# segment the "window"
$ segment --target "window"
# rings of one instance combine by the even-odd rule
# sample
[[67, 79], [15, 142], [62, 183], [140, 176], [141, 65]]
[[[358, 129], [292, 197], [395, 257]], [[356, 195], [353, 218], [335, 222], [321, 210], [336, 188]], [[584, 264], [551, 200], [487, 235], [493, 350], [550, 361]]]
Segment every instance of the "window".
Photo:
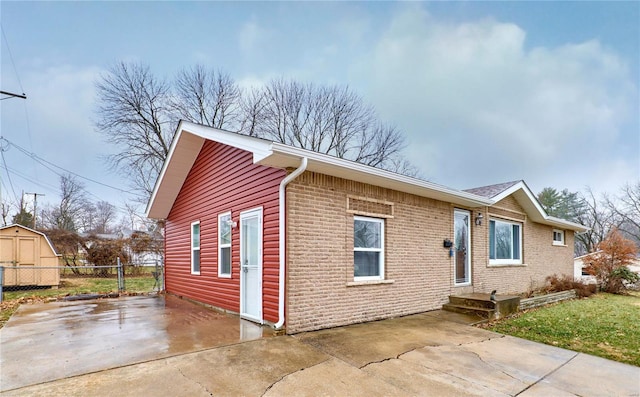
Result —
[[384, 277], [384, 220], [373, 218], [354, 216], [354, 280], [360, 281], [371, 280], [382, 280]]
[[218, 277], [231, 277], [231, 212], [218, 215]]
[[490, 264], [522, 264], [521, 243], [521, 224], [499, 220], [490, 220], [489, 231], [489, 240], [490, 245], [489, 250]]
[[198, 221], [191, 224], [191, 274], [200, 274], [200, 222]]
[[563, 230], [555, 229], [553, 231], [553, 245], [559, 245], [563, 246], [565, 245], [564, 240], [564, 232]]

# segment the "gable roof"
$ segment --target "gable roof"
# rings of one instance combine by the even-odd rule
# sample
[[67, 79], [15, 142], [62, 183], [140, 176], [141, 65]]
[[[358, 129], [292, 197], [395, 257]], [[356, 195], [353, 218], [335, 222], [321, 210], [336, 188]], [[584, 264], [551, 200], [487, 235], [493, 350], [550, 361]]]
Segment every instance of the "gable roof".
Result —
[[20, 224], [11, 224], [9, 225], [0, 227], [0, 230], [3, 230], [17, 227], [18, 228], [37, 234], [43, 237], [45, 237], [44, 238], [54, 254], [57, 256], [61, 256], [61, 254], [58, 254], [55, 248], [49, 239], [47, 235], [41, 232], [22, 225]]
[[[167, 217], [205, 141], [210, 140], [253, 153], [253, 163], [282, 169], [299, 167], [303, 158], [307, 158], [308, 164], [306, 170], [350, 180], [354, 180], [398, 191], [447, 202], [457, 205], [473, 208], [491, 206], [499, 200], [472, 192], [454, 189], [430, 182], [410, 177], [356, 162], [272, 141], [231, 132], [185, 121], [180, 121], [166, 160], [161, 171], [146, 210], [147, 218], [163, 219]], [[576, 230], [586, 230], [583, 226], [560, 220], [561, 227]], [[536, 218], [547, 220], [542, 215]]]
[[488, 198], [492, 198], [508, 189], [521, 181], [513, 181], [509, 182], [491, 185], [469, 189], [465, 189], [464, 191], [479, 195]]
[[512, 196], [525, 211], [528, 216], [535, 222], [552, 226], [562, 229], [569, 229], [581, 232], [588, 230], [585, 226], [559, 218], [548, 215], [536, 197], [524, 181], [521, 180], [464, 190], [489, 198], [497, 203], [507, 197]]

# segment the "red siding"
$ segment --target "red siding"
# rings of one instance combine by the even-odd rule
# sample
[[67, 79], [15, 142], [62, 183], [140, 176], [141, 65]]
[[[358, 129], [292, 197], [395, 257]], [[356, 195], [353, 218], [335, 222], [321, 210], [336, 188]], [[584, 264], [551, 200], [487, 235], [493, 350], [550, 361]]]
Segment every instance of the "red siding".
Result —
[[[165, 284], [168, 292], [239, 313], [240, 288], [239, 227], [232, 229], [232, 278], [218, 278], [217, 259], [218, 255], [217, 224], [219, 214], [230, 211], [233, 220], [239, 223], [240, 212], [259, 207], [263, 207], [263, 316], [266, 321], [278, 322], [278, 274], [279, 262], [278, 245], [279, 237], [278, 186], [287, 173], [283, 170], [252, 164], [252, 153], [211, 141], [206, 141], [182, 187], [166, 221], [165, 238]], [[200, 220], [201, 234], [201, 275], [192, 275], [190, 271], [190, 223]]]

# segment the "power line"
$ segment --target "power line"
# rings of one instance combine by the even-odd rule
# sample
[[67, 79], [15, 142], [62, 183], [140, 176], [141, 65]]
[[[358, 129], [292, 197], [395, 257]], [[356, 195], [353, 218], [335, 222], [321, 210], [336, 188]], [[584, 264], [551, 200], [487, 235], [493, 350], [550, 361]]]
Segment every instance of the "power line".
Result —
[[75, 172], [66, 169], [51, 162], [40, 157], [36, 154], [29, 151], [1, 136], [0, 139], [6, 141], [9, 145], [13, 146], [27, 156], [38, 162], [46, 168], [53, 172], [57, 175], [62, 176], [62, 175], [50, 168], [49, 165], [80, 178], [91, 182], [97, 184], [113, 189], [120, 192], [142, 197], [141, 195], [128, 190], [121, 189], [87, 177], [81, 175]]
[[10, 60], [14, 69], [19, 86], [23, 93], [22, 96], [16, 95], [14, 96], [22, 97], [23, 99], [27, 99], [24, 93], [24, 89], [15, 64], [9, 44], [3, 27], [0, 24], [0, 28], [2, 32], [2, 35], [6, 44], [6, 45]]
[[[15, 190], [12, 182], [11, 177], [8, 171], [6, 161], [4, 154], [4, 150], [2, 148], [0, 143], [0, 156], [4, 165], [11, 190], [16, 201], [17, 202], [19, 201], [15, 192]], [[0, 139], [2, 139], [1, 136]]]

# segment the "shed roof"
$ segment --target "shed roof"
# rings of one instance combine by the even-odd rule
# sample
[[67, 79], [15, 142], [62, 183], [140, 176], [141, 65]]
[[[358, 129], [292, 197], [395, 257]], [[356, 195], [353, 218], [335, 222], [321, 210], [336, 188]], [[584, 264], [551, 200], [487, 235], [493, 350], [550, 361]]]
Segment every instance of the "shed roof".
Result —
[[[181, 120], [179, 124], [167, 158], [161, 171], [146, 210], [147, 217], [161, 219], [167, 217], [179, 192], [205, 141], [210, 140], [251, 152], [254, 163], [277, 168], [298, 168], [303, 158], [308, 160], [307, 170], [350, 180], [354, 180], [398, 191], [447, 202], [465, 207], [476, 208], [493, 205], [503, 198], [489, 197], [471, 191], [463, 191], [344, 159], [264, 139], [239, 134]], [[533, 218], [537, 221], [559, 227], [575, 230], [586, 230], [584, 226], [548, 216], [539, 205], [524, 183], [521, 181], [501, 192], [509, 191], [516, 187], [525, 191], [523, 198], [535, 202], [528, 205], [521, 203], [527, 212], [531, 210], [538, 211]]]
[[61, 256], [61, 254], [58, 254], [53, 245], [49, 239], [47, 235], [41, 232], [19, 224], [13, 224], [9, 225], [0, 227], [0, 231], [2, 231], [17, 227], [18, 228], [37, 234], [45, 238], [46, 241], [49, 246], [54, 254], [57, 256]]

